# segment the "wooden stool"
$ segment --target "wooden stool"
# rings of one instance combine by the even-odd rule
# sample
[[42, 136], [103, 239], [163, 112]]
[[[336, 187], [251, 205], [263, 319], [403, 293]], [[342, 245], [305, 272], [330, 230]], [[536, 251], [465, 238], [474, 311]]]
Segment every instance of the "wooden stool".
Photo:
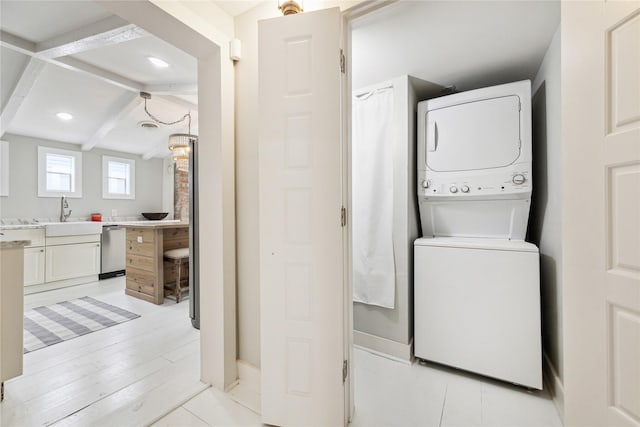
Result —
[[[181, 286], [181, 281], [184, 279], [181, 276], [182, 265], [189, 262], [189, 248], [179, 248], [177, 249], [168, 250], [164, 252], [164, 256], [165, 262], [172, 262], [176, 269], [176, 277], [174, 289], [174, 294], [176, 299], [176, 303], [180, 302], [181, 293], [184, 289], [188, 290], [188, 274], [187, 277], [187, 286]], [[169, 288], [168, 283], [165, 283], [165, 287]]]

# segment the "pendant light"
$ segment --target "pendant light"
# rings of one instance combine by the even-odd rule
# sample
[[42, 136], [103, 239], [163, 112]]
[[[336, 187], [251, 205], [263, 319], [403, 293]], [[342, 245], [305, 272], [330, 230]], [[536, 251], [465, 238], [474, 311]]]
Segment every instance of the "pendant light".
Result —
[[176, 164], [176, 170], [188, 171], [190, 147], [191, 142], [197, 142], [198, 136], [191, 134], [191, 113], [189, 112], [179, 119], [172, 122], [167, 122], [160, 120], [150, 113], [147, 108], [147, 100], [151, 99], [151, 94], [144, 92], [140, 92], [140, 96], [144, 99], [144, 112], [155, 122], [165, 125], [173, 125], [188, 119], [188, 133], [177, 133], [169, 135], [168, 147], [172, 152], [172, 157]]

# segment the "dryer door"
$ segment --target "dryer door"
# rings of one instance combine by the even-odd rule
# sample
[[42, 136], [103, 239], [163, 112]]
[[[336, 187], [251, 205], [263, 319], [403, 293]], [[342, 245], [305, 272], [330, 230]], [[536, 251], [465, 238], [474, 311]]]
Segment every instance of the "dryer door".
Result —
[[520, 100], [518, 96], [506, 96], [452, 106], [430, 111], [426, 115], [426, 162], [428, 169], [441, 172], [486, 169], [504, 167], [516, 162], [521, 153], [521, 139]]

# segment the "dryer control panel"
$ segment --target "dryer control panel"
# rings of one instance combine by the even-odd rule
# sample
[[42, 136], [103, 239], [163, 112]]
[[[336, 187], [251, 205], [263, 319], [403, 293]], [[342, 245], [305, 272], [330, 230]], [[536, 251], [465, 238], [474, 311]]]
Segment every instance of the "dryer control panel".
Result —
[[492, 174], [455, 174], [431, 174], [422, 170], [418, 177], [418, 197], [428, 199], [441, 199], [445, 197], [452, 197], [469, 199], [474, 198], [488, 198], [513, 195], [529, 196], [532, 190], [531, 173], [526, 167], [506, 173]]

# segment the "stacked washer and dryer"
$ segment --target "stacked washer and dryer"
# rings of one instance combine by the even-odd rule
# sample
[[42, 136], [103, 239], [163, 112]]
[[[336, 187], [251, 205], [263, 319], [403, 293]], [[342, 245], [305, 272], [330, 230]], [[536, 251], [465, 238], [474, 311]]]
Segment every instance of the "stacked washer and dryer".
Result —
[[522, 81], [422, 101], [418, 105], [418, 197], [422, 236], [414, 242], [414, 341], [416, 357], [537, 389], [542, 389], [542, 373], [539, 276], [539, 254], [536, 246], [525, 241], [532, 192], [531, 81]]

